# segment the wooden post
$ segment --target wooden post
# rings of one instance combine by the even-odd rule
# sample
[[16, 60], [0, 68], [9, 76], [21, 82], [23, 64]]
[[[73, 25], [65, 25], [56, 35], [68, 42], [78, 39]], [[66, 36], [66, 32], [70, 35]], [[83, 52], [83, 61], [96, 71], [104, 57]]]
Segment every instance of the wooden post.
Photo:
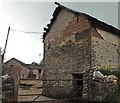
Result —
[[9, 26], [7, 36], [4, 49], [4, 55], [6, 53], [6, 49], [8, 41], [9, 34], [10, 30], [10, 28]]
[[18, 77], [16, 76], [14, 76], [14, 101], [16, 101], [17, 103], [18, 99]]

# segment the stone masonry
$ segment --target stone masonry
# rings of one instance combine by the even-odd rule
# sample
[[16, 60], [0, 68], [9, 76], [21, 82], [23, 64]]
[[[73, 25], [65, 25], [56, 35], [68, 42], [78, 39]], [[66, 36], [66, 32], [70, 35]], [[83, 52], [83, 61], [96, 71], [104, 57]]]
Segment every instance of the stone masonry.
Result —
[[[101, 35], [97, 30], [98, 26], [93, 25], [91, 21], [87, 19], [86, 15], [80, 14], [75, 14], [75, 12], [70, 10], [65, 7], [58, 6], [59, 9], [60, 7], [60, 10], [54, 22], [50, 28], [50, 30], [47, 34], [44, 40], [44, 62], [43, 81], [44, 79], [43, 83], [43, 94], [47, 96], [54, 97], [64, 98], [65, 97], [71, 97], [72, 94], [75, 86], [74, 81], [75, 78], [82, 78], [82, 96], [79, 96], [79, 98], [85, 98], [90, 100], [94, 100], [94, 96], [91, 91], [93, 89], [91, 85], [93, 84], [97, 86], [96, 84], [92, 82], [92, 74], [95, 69], [99, 69], [97, 70], [104, 69], [110, 69], [114, 70], [115, 69], [119, 69], [118, 66], [118, 59], [119, 55], [118, 50], [118, 44], [115, 44], [107, 41], [107, 36]], [[108, 94], [102, 96], [101, 99], [102, 99], [106, 97], [107, 95]], [[103, 84], [100, 83], [100, 87], [102, 88]], [[100, 98], [96, 98], [95, 96], [96, 100], [100, 100]], [[104, 91], [101, 93], [105, 93], [108, 91]], [[109, 32], [108, 33], [105, 34], [109, 36]], [[79, 76], [81, 77], [74, 77], [76, 76], [80, 75]], [[119, 35], [115, 37], [119, 38]], [[108, 85], [108, 90], [110, 89]], [[77, 83], [80, 85], [78, 81]], [[97, 90], [96, 88], [96, 92], [98, 92]], [[112, 53], [113, 55], [110, 54]]]

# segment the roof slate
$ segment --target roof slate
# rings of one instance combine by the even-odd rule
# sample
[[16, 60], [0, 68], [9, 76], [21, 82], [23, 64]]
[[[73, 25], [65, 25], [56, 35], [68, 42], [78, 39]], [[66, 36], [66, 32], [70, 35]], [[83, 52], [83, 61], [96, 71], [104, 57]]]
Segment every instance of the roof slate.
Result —
[[73, 10], [62, 5], [56, 2], [54, 3], [59, 6], [57, 7], [56, 7], [55, 11], [54, 11], [52, 16], [54, 17], [49, 21], [51, 21], [50, 24], [46, 25], [49, 27], [44, 31], [46, 31], [43, 35], [43, 42], [46, 36], [50, 30], [51, 27], [56, 19], [58, 15], [62, 8], [63, 9], [67, 10], [77, 15], [81, 15], [86, 17], [86, 19], [88, 19], [91, 23], [93, 25], [99, 28], [112, 33], [116, 35], [119, 35], [120, 37], [120, 30], [114, 27], [113, 26], [103, 22], [99, 20], [98, 19], [91, 16], [85, 13], [83, 13]]
[[41, 66], [42, 65], [34, 64], [26, 64], [19, 60], [15, 58], [13, 58], [4, 63], [6, 64], [10, 61], [14, 59], [15, 60], [21, 64], [21, 65], [26, 67], [30, 69], [42, 69]]

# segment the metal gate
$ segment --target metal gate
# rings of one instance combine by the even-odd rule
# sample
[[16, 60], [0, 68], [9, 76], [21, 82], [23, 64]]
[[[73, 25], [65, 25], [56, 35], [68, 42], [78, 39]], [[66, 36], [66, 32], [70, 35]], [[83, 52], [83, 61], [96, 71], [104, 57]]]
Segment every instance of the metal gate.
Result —
[[[41, 93], [40, 93], [37, 95], [31, 100], [30, 99], [28, 100], [27, 98], [27, 101], [23, 101], [19, 100], [19, 102], [32, 102], [30, 103], [38, 102], [45, 103], [43, 102], [47, 103], [45, 102], [52, 103], [67, 103], [74, 100], [79, 101], [77, 100], [82, 98], [79, 98], [75, 95], [77, 94], [81, 94], [81, 91], [80, 91], [82, 87], [83, 86], [79, 86], [79, 84], [75, 89], [74, 87], [74, 91], [72, 86], [71, 88], [71, 95], [69, 97], [65, 98], [60, 98], [59, 96], [56, 98], [50, 98], [43, 95], [42, 90], [42, 86], [46, 86], [48, 89], [49, 91], [50, 89], [53, 85], [57, 84], [57, 88], [59, 89], [63, 88], [59, 85], [61, 81], [68, 82], [72, 82], [70, 81], [74, 82], [72, 81], [77, 82], [81, 80], [82, 79], [77, 79], [69, 80], [71, 79], [66, 79], [62, 80], [64, 79], [54, 80], [56, 79], [46, 80], [38, 79], [33, 81], [42, 81], [40, 82], [45, 81], [46, 81], [50, 83], [52, 80], [53, 84], [49, 84], [49, 86], [47, 85], [41, 85], [39, 89], [41, 89]], [[31, 96], [29, 95], [35, 95], [33, 94], [28, 94], [28, 96], [26, 92], [26, 95], [20, 95], [18, 92], [18, 96], [25, 96], [23, 97], [28, 98]], [[29, 79], [28, 79], [29, 81], [31, 80]], [[33, 88], [33, 86], [30, 87]], [[26, 80], [27, 82], [27, 79]], [[59, 92], [58, 93], [59, 95]]]

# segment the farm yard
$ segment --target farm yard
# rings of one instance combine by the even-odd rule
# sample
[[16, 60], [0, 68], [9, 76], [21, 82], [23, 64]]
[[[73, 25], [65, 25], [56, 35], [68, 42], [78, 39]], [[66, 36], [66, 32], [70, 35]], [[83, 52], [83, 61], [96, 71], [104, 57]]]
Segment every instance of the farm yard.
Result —
[[[19, 84], [18, 93], [18, 102], [34, 102], [32, 103], [36, 102], [45, 103], [43, 102], [48, 103], [58, 103], [59, 100], [59, 103], [66, 103], [62, 100], [57, 99], [53, 98], [50, 98], [42, 95], [42, 80], [40, 79], [23, 79], [25, 80], [20, 80]], [[73, 103], [71, 102], [70, 102], [68, 103]]]
[[[43, 94], [43, 80], [41, 79], [23, 79], [19, 81], [18, 86], [19, 87], [14, 87], [19, 89], [15, 90], [14, 90], [12, 86], [14, 84], [11, 82], [6, 82], [7, 84], [5, 85], [9, 84], [11, 87], [10, 86], [11, 90], [10, 89], [11, 93], [11, 94], [7, 95], [3, 95], [6, 96], [8, 99], [8, 101], [12, 101], [16, 98], [14, 98], [15, 94], [16, 96], [18, 95], [18, 97], [16, 97], [20, 103], [23, 102], [30, 102], [35, 103], [33, 102], [45, 103], [43, 102], [48, 103], [59, 103], [57, 102], [62, 103], [78, 103], [75, 101], [85, 101], [79, 98], [79, 96], [80, 96], [78, 92], [77, 97], [77, 98], [74, 97], [75, 93], [74, 95], [75, 91], [73, 92], [74, 93], [70, 95], [72, 96], [65, 98], [59, 98], [61, 97], [54, 98], [48, 97], [44, 95]], [[115, 93], [117, 94], [113, 94], [108, 97], [107, 99], [110, 103], [111, 99], [112, 99], [119, 102], [116, 103], [119, 103], [120, 99], [120, 91], [119, 93], [120, 89], [120, 83], [118, 79], [118, 84], [119, 88], [118, 89]], [[93, 82], [95, 83], [91, 84], [95, 86], [97, 82], [97, 85], [103, 85], [106, 83], [101, 80], [103, 79], [98, 79], [96, 83], [96, 81]], [[60, 81], [55, 82], [55, 80], [53, 85], [51, 85], [51, 87], [59, 82], [63, 81], [67, 81], [66, 80], [58, 80]], [[113, 72], [111, 73], [117, 76], [120, 74], [116, 72]], [[107, 75], [110, 74], [110, 71], [109, 71], [105, 73], [105, 71], [103, 72]], [[56, 92], [59, 94], [57, 95], [61, 94], [60, 90], [59, 92], [55, 91]], [[61, 88], [58, 84], [57, 87], [58, 85], [58, 89], [62, 89]], [[103, 89], [106, 87], [101, 87], [103, 88], [99, 88], [99, 89]], [[17, 91], [15, 92], [13, 92], [12, 94], [12, 91]], [[106, 85], [110, 86], [107, 84], [106, 84]], [[49, 79], [48, 81], [50, 81]], [[68, 81], [69, 81], [68, 79], [67, 82]], [[18, 91], [18, 93], [16, 92]], [[94, 91], [93, 93], [95, 93]], [[100, 83], [101, 82], [103, 83]], [[48, 89], [49, 91], [49, 88]]]
[[[43, 28], [44, 30], [42, 37], [44, 47], [43, 54], [43, 59], [39, 63], [33, 62], [31, 64], [25, 63], [15, 58], [12, 58], [4, 63], [2, 59], [4, 59], [4, 53], [1, 57], [1, 68], [3, 62], [3, 74], [1, 77], [2, 79], [2, 97], [3, 103], [10, 102], [15, 102], [22, 103], [20, 102], [36, 103], [34, 102], [43, 103], [74, 103], [89, 102], [93, 101], [98, 102], [102, 102], [115, 103], [113, 102], [120, 103], [120, 48], [119, 44], [120, 36], [120, 30], [111, 25], [108, 24], [86, 13], [79, 12], [74, 10], [55, 2], [57, 6], [53, 13], [52, 18], [47, 26]], [[9, 26], [8, 33], [9, 35], [10, 28]], [[27, 32], [23, 31], [26, 33], [34, 33], [32, 32]], [[18, 32], [23, 32], [22, 30]], [[6, 41], [7, 43], [8, 37]]]

